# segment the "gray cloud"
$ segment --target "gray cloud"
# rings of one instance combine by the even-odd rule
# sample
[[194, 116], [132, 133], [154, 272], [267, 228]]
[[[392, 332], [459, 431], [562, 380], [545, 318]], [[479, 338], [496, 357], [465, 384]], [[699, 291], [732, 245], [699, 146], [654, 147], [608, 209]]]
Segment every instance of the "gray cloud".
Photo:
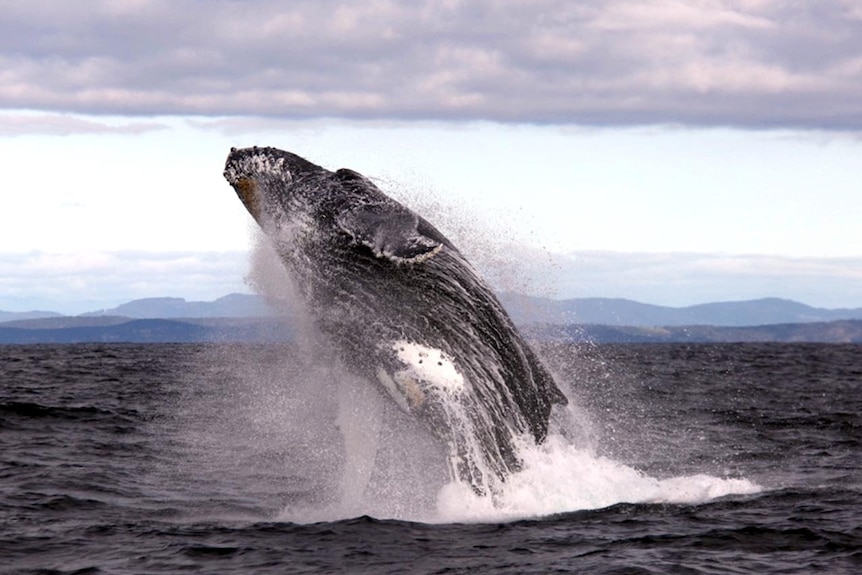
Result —
[[40, 114], [29, 113], [25, 114], [0, 114], [0, 136], [13, 136], [46, 134], [63, 136], [81, 134], [122, 134], [135, 135], [165, 129], [166, 125], [153, 122], [127, 122], [118, 124], [57, 114]]
[[862, 10], [854, 0], [784, 2], [779, 0], [629, 1], [568, 2], [564, 0], [395, 2], [386, 0], [317, 1], [231, 0], [100, 2], [77, 4], [35, 0], [6, 7], [0, 29], [0, 107], [113, 114], [253, 115], [292, 118], [421, 119], [612, 125], [650, 124], [725, 125], [754, 128], [780, 127], [855, 130], [862, 128]]

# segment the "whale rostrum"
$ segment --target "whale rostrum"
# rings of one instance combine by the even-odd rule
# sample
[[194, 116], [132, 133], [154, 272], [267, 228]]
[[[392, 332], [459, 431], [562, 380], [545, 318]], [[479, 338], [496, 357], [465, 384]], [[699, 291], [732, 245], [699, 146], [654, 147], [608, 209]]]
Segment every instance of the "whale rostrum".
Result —
[[421, 420], [447, 446], [453, 479], [466, 482], [478, 493], [492, 492], [522, 465], [517, 448], [524, 442], [540, 443], [547, 437], [551, 406], [568, 402], [547, 369], [518, 331], [497, 298], [455, 246], [429, 222], [379, 190], [369, 179], [347, 168], [331, 172], [292, 153], [269, 147], [231, 149], [223, 174], [268, 237], [296, 285], [302, 301], [318, 329], [334, 344], [347, 368], [379, 384], [400, 408]]

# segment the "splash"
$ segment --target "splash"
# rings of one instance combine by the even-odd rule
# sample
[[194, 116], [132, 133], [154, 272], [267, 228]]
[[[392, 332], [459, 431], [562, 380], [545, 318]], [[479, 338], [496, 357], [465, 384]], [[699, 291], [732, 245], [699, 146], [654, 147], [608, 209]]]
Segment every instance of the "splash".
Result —
[[[305, 451], [296, 453], [288, 481], [315, 487], [277, 511], [276, 520], [303, 523], [338, 520], [365, 515], [431, 523], [508, 521], [606, 507], [621, 503], [703, 503], [722, 496], [751, 494], [761, 491], [761, 487], [745, 478], [728, 478], [700, 473], [659, 478], [598, 453], [602, 440], [591, 424], [593, 416], [574, 402], [554, 414], [553, 431], [541, 446], [527, 440], [517, 446], [524, 467], [509, 477], [493, 496], [479, 496], [467, 483], [451, 480], [447, 449], [420, 424], [401, 410], [379, 384], [350, 375], [346, 370], [332, 366], [333, 358], [322, 350], [310, 324], [306, 324], [298, 346], [301, 359], [284, 358], [279, 380], [270, 375], [262, 381], [258, 376], [260, 367], [245, 372], [246, 386], [257, 388], [254, 397], [260, 412], [255, 424], [270, 428], [258, 431], [256, 436], [296, 442], [301, 437]], [[269, 298], [287, 303], [282, 267], [265, 242], [259, 242], [252, 271], [257, 287], [270, 286]], [[580, 361], [575, 353], [555, 358], [555, 364]], [[458, 378], [451, 377], [450, 388], [458, 389]], [[402, 353], [420, 354], [421, 350], [405, 348]], [[307, 408], [284, 407], [293, 401]], [[289, 419], [299, 417], [300, 425]], [[283, 488], [294, 491], [295, 484]]]
[[518, 331], [492, 291], [458, 249], [435, 226], [385, 194], [364, 176], [347, 168], [331, 172], [295, 154], [272, 147], [231, 149], [223, 174], [245, 206], [271, 241], [301, 295], [300, 300], [323, 337], [321, 345], [337, 350], [337, 356], [356, 375], [381, 382], [396, 398], [396, 402], [425, 424], [448, 450], [451, 474], [470, 484], [478, 494], [494, 494], [510, 473], [521, 468], [514, 445], [523, 433], [539, 443], [546, 437], [552, 405], [567, 403], [553, 378]]
[[590, 428], [588, 415], [575, 406], [555, 418], [555, 428], [541, 447], [526, 443], [518, 446], [524, 467], [510, 476], [494, 498], [478, 496], [467, 484], [450, 480], [446, 449], [421, 424], [398, 408], [378, 387], [328, 364], [325, 356], [310, 357], [296, 347], [244, 346], [207, 349], [208, 385], [184, 404], [195, 450], [182, 457], [192, 476], [189, 483], [207, 497], [208, 516], [252, 521], [269, 520], [303, 523], [340, 520], [366, 515], [382, 519], [398, 519], [431, 523], [508, 521], [611, 506], [620, 503], [699, 504], [722, 496], [752, 494], [762, 489], [750, 480], [697, 473], [659, 478], [597, 452], [604, 441]]
[[473, 522], [506, 521], [544, 516], [575, 511], [597, 509], [621, 503], [653, 503], [698, 504], [723, 496], [759, 493], [763, 488], [748, 480], [741, 478], [723, 478], [701, 474], [660, 479], [648, 476], [634, 468], [596, 454], [591, 448], [578, 448], [560, 435], [550, 436], [542, 446], [525, 446], [521, 451], [524, 461], [524, 469], [510, 477], [505, 489], [495, 502], [477, 496], [461, 485], [450, 483], [439, 492], [437, 522]]
[[[363, 515], [434, 522], [508, 520], [605, 507], [618, 503], [697, 503], [723, 495], [753, 493], [761, 488], [747, 480], [722, 478], [701, 474], [659, 479], [598, 453], [585, 417], [555, 417], [555, 428], [542, 445], [513, 434], [514, 457], [521, 463], [510, 474], [494, 477], [493, 469], [460, 467], [459, 456], [468, 453], [467, 462], [482, 462], [481, 446], [449, 445], [395, 406], [399, 402], [421, 401], [424, 396], [411, 390], [418, 380], [436, 382], [423, 393], [434, 393], [439, 400], [441, 422], [453, 430], [459, 422], [470, 422], [476, 406], [446, 398], [456, 398], [466, 383], [442, 350], [424, 347], [407, 340], [393, 342], [394, 350], [404, 369], [385, 377], [377, 376], [388, 387], [356, 377], [342, 368], [310, 322], [302, 321], [303, 311], [290, 306], [297, 298], [278, 258], [274, 256], [267, 242], [258, 241], [249, 282], [271, 301], [284, 303], [300, 326], [299, 347], [304, 358], [296, 366], [303, 374], [278, 383], [300, 397], [308, 389], [315, 402], [316, 413], [302, 412], [303, 425], [290, 432], [317, 442], [308, 453], [296, 450], [288, 491], [307, 494], [293, 499], [276, 516], [281, 520], [300, 522], [332, 520]], [[454, 437], [477, 438], [477, 433], [468, 430]], [[263, 436], [284, 438], [283, 429]], [[431, 215], [432, 219], [446, 223], [447, 218]], [[272, 410], [265, 399], [260, 409]], [[268, 423], [278, 429], [278, 417]], [[388, 388], [395, 402], [384, 396]], [[472, 242], [460, 241], [470, 251]], [[313, 456], [326, 462], [310, 463]], [[476, 485], [492, 487], [486, 490], [476, 489]], [[435, 362], [423, 363], [433, 355]], [[313, 485], [303, 492], [300, 486]], [[289, 429], [295, 424], [282, 422]]]

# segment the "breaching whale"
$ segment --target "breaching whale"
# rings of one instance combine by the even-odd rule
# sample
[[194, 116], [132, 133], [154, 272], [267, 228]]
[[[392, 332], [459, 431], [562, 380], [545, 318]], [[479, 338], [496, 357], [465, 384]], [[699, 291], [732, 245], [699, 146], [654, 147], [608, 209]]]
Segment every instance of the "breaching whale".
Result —
[[518, 442], [542, 442], [547, 436], [551, 406], [568, 402], [553, 378], [517, 330], [498, 300], [456, 247], [430, 223], [379, 190], [369, 179], [347, 168], [332, 172], [291, 153], [269, 147], [231, 149], [223, 174], [272, 243], [289, 272], [314, 323], [334, 345], [346, 366], [357, 374], [379, 382], [401, 408], [423, 421], [447, 445], [452, 478], [467, 482], [477, 493], [493, 492], [509, 474], [519, 469]]

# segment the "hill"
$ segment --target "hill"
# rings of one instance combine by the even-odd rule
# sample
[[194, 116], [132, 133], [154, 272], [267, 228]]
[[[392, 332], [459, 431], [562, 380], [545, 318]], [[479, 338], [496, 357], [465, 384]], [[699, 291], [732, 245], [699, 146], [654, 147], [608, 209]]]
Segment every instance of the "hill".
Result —
[[[590, 324], [616, 326], [684, 326], [688, 325], [741, 326], [820, 322], [853, 319], [862, 319], [862, 308], [848, 309], [831, 309], [817, 308], [789, 300], [773, 298], [731, 302], [716, 302], [683, 307], [672, 307], [647, 304], [625, 299], [603, 298], [581, 298], [561, 300], [504, 293], [499, 297], [517, 324]], [[164, 319], [242, 317], [272, 317], [276, 313], [260, 296], [234, 293], [212, 301], [188, 301], [182, 298], [169, 297], [137, 299], [113, 308], [84, 313], [83, 317], [122, 317], [138, 319]], [[60, 314], [49, 312], [0, 312], [0, 322], [38, 318], [60, 318]]]
[[862, 319], [862, 308], [850, 309], [831, 309], [817, 308], [793, 301], [776, 298], [770, 298], [733, 302], [720, 302], [681, 307], [671, 307], [645, 304], [625, 299], [599, 298], [587, 298], [556, 300], [512, 294], [501, 294], [501, 300], [517, 323], [544, 324], [590, 324], [616, 326], [685, 326], [689, 325], [736, 326], [769, 325], [787, 323], [825, 322], [850, 319]]
[[[718, 302], [678, 308], [645, 304], [625, 299], [591, 298], [557, 300], [502, 293], [501, 299], [515, 322], [540, 339], [606, 342], [670, 342], [789, 341], [862, 342], [862, 309], [822, 309], [788, 300], [773, 298], [735, 302]], [[290, 319], [278, 319], [274, 311], [261, 297], [247, 294], [231, 294], [211, 302], [193, 301], [171, 297], [134, 300], [112, 309], [95, 311], [73, 317], [47, 312], [1, 313], [0, 330], [0, 343], [26, 343], [113, 342], [207, 342], [230, 341], [285, 341], [291, 338]]]
[[652, 328], [628, 326], [586, 325], [551, 326], [530, 329], [531, 334], [540, 339], [553, 339], [567, 341], [590, 341], [596, 343], [731, 343], [756, 342], [797, 343], [801, 342], [822, 343], [862, 343], [862, 320], [838, 320], [831, 322], [820, 322], [734, 327], [704, 326], [676, 326]]
[[42, 320], [33, 320], [33, 324], [15, 321], [16, 325], [0, 324], [0, 344], [129, 343], [281, 342], [291, 341], [293, 337], [290, 327], [283, 321], [272, 318], [223, 318], [203, 320], [141, 319], [120, 318], [113, 316], [109, 318], [66, 318], [66, 322], [53, 325]]
[[[73, 343], [97, 342], [162, 343], [251, 342], [290, 342], [294, 335], [289, 322], [274, 318], [208, 318], [179, 320], [165, 319], [132, 319], [114, 317], [95, 317], [63, 318], [62, 323], [55, 320], [32, 320], [0, 324], [0, 344]], [[793, 342], [862, 343], [862, 320], [838, 320], [840, 321], [737, 327], [695, 326], [648, 327], [568, 324], [560, 325], [524, 326], [529, 336], [537, 340], [554, 341], [608, 343], [664, 343], [679, 342], [702, 343], [755, 342]]]
[[63, 315], [55, 312], [34, 310], [33, 311], [17, 312], [0, 311], [0, 323], [19, 320], [26, 320], [42, 318], [59, 317]]
[[228, 317], [250, 317], [269, 316], [273, 315], [273, 311], [260, 296], [245, 294], [233, 293], [210, 302], [202, 301], [188, 301], [183, 298], [167, 297], [149, 298], [134, 300], [111, 309], [92, 311], [80, 315], [84, 316], [118, 316], [141, 319], [170, 318], [205, 318]]

